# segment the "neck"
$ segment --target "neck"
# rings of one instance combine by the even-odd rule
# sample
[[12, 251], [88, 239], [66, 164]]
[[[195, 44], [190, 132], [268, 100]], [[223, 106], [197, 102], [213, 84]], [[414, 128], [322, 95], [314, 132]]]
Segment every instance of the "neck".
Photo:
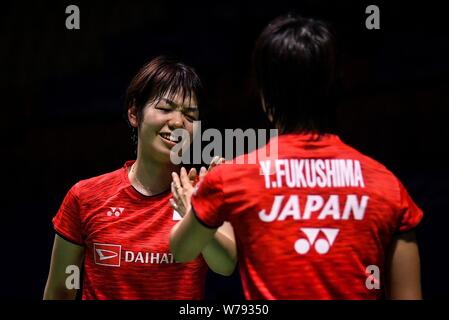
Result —
[[128, 177], [133, 187], [141, 193], [148, 196], [159, 194], [169, 189], [172, 181], [171, 173], [178, 170], [177, 166], [170, 163], [165, 165], [151, 160], [145, 160], [138, 155], [137, 159], [131, 168], [128, 173]]

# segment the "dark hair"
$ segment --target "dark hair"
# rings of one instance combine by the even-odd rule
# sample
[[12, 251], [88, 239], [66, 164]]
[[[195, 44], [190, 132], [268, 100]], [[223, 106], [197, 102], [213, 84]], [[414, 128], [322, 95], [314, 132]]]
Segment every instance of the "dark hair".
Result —
[[332, 114], [330, 99], [336, 72], [336, 63], [334, 38], [330, 29], [324, 22], [309, 18], [305, 18], [298, 15], [289, 14], [275, 19], [263, 30], [256, 43], [253, 53], [253, 70], [258, 93], [263, 97], [267, 113], [271, 114], [274, 121], [282, 133], [295, 132], [315, 132], [319, 134], [331, 131], [330, 119]]
[[[132, 80], [127, 90], [125, 101], [126, 113], [126, 118], [128, 121], [127, 112], [134, 105], [137, 109], [137, 119], [140, 124], [144, 107], [150, 102], [158, 100], [167, 94], [169, 98], [177, 94], [181, 94], [183, 101], [187, 98], [190, 102], [193, 93], [199, 106], [202, 99], [203, 89], [201, 81], [195, 70], [189, 66], [172, 57], [160, 56], [153, 59], [148, 63], [142, 67]], [[132, 138], [134, 143], [137, 143], [137, 137], [136, 130], [133, 128]]]

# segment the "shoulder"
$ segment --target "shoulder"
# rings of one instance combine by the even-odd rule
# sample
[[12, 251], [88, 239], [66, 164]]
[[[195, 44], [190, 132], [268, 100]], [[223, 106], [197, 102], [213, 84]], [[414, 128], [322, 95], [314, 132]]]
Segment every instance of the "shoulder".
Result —
[[114, 171], [106, 173], [86, 179], [81, 180], [77, 182], [73, 188], [78, 196], [78, 197], [83, 198], [89, 195], [98, 195], [103, 194], [115, 189], [124, 183], [124, 169], [123, 167]]
[[367, 155], [366, 155], [352, 147], [345, 145], [345, 148], [351, 153], [354, 160], [358, 160], [360, 164], [365, 180], [369, 181], [372, 188], [382, 192], [385, 197], [390, 196], [392, 200], [397, 201], [400, 196], [401, 182], [392, 171], [387, 168], [384, 164], [373, 158]]
[[342, 143], [343, 146], [346, 152], [350, 154], [354, 159], [355, 160], [359, 160], [362, 166], [362, 168], [364, 168], [375, 171], [376, 173], [383, 174], [394, 179], [397, 179], [393, 173], [382, 163], [375, 159], [367, 155], [348, 145], [344, 143]]

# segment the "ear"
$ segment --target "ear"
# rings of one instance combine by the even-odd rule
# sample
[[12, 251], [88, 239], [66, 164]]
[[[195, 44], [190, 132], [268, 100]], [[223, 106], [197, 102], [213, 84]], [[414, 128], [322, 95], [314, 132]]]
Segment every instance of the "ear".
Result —
[[132, 127], [137, 128], [139, 123], [138, 124], [137, 109], [134, 105], [130, 107], [129, 107], [127, 112], [129, 123], [130, 123]]
[[262, 94], [262, 92], [260, 95], [262, 107], [264, 112], [267, 116], [269, 121], [271, 122], [269, 123], [273, 123], [273, 114], [272, 116], [271, 112], [267, 111], [267, 110], [264, 98]]

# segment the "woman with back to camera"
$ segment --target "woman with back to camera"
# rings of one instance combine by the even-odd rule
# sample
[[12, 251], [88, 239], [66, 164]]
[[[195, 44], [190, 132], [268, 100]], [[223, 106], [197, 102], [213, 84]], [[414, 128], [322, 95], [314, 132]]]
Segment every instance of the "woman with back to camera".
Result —
[[333, 105], [329, 99], [335, 73], [335, 45], [329, 27], [319, 20], [288, 14], [272, 21], [259, 36], [253, 52], [253, 61], [256, 81], [263, 108], [268, 118], [279, 131], [277, 154], [261, 159], [255, 164], [241, 164], [237, 161], [217, 167], [201, 181], [195, 193], [185, 171], [181, 170], [181, 179], [175, 174], [174, 207], [186, 212], [185, 218], [177, 224], [171, 235], [171, 248], [178, 261], [189, 261], [198, 255], [225, 220], [231, 222], [237, 240], [240, 271], [246, 298], [251, 299], [379, 299], [385, 296], [391, 299], [421, 299], [420, 272], [420, 260], [414, 230], [424, 216], [397, 177], [381, 164], [345, 144], [330, 128]]

